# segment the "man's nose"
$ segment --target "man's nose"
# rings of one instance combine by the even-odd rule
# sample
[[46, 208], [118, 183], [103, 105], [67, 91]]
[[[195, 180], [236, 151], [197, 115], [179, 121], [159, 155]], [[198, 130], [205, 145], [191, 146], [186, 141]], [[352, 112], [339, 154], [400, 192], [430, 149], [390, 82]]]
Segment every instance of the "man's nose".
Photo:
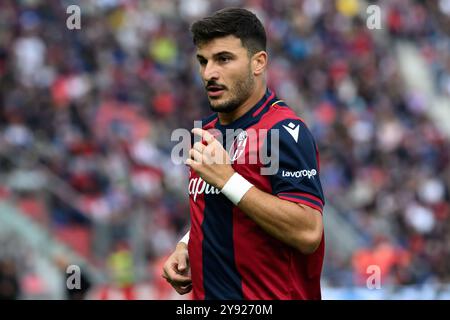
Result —
[[204, 80], [207, 81], [214, 80], [218, 80], [219, 78], [219, 73], [217, 67], [217, 65], [212, 62], [208, 62], [205, 67], [203, 74]]

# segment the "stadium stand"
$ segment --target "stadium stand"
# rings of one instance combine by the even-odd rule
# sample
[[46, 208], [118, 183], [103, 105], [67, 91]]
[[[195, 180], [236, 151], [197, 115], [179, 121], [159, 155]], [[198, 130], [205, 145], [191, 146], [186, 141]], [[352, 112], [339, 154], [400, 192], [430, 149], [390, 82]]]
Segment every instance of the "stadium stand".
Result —
[[[253, 10], [263, 21], [267, 30], [270, 56], [269, 85], [302, 115], [316, 138], [321, 155], [321, 177], [327, 201], [324, 213], [328, 243], [323, 279], [325, 299], [380, 299], [416, 297], [448, 298], [450, 278], [450, 0], [414, 1], [300, 0], [296, 1], [242, 0], [185, 1], [165, 0], [134, 1], [130, 0], [81, 1], [81, 30], [69, 30], [66, 26], [66, 1], [24, 1], [2, 0], [0, 4], [0, 207], [0, 250], [1, 274], [14, 270], [17, 292], [11, 298], [63, 298], [63, 281], [55, 259], [63, 251], [71, 263], [83, 262], [94, 276], [89, 299], [172, 299], [181, 298], [159, 277], [162, 262], [188, 227], [187, 170], [171, 161], [171, 132], [178, 128], [191, 128], [194, 121], [208, 114], [209, 109], [197, 71], [188, 25], [198, 17], [227, 6], [242, 6]], [[382, 271], [382, 285], [390, 290], [369, 293], [364, 289], [369, 265], [379, 265]], [[46, 239], [44, 246], [59, 248], [39, 255], [31, 237], [14, 222], [18, 219]], [[369, 30], [366, 26], [367, 6], [372, 4], [381, 7], [381, 29]]]

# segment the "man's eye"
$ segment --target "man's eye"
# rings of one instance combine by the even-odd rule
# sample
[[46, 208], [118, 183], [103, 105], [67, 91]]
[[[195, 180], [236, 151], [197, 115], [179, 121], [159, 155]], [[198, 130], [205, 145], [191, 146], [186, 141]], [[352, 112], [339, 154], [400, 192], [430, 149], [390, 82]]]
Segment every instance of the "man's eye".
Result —
[[230, 58], [226, 57], [220, 57], [219, 60], [221, 63], [225, 63], [230, 61]]

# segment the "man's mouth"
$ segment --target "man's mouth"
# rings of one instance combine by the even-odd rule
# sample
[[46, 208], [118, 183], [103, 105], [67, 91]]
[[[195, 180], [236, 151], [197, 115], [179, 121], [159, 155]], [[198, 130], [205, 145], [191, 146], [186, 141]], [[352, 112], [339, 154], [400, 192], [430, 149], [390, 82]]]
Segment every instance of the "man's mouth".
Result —
[[221, 86], [211, 85], [209, 86], [207, 86], [206, 89], [209, 97], [217, 97], [221, 95], [222, 95], [225, 90], [225, 88]]

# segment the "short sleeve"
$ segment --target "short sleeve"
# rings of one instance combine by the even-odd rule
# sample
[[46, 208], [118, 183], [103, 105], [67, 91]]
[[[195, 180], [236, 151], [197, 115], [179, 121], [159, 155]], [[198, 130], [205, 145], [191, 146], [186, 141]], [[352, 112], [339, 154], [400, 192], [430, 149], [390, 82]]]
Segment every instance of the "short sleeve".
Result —
[[[283, 199], [306, 205], [319, 211], [322, 213], [324, 204], [324, 197], [319, 175], [319, 157], [317, 148], [315, 142], [311, 133], [304, 123], [298, 119], [287, 119], [278, 123], [269, 130], [266, 141], [266, 145], [268, 149], [268, 153], [272, 159], [278, 160], [278, 170], [273, 174], [269, 176], [273, 194]], [[274, 136], [274, 129], [278, 134], [278, 144]]]

